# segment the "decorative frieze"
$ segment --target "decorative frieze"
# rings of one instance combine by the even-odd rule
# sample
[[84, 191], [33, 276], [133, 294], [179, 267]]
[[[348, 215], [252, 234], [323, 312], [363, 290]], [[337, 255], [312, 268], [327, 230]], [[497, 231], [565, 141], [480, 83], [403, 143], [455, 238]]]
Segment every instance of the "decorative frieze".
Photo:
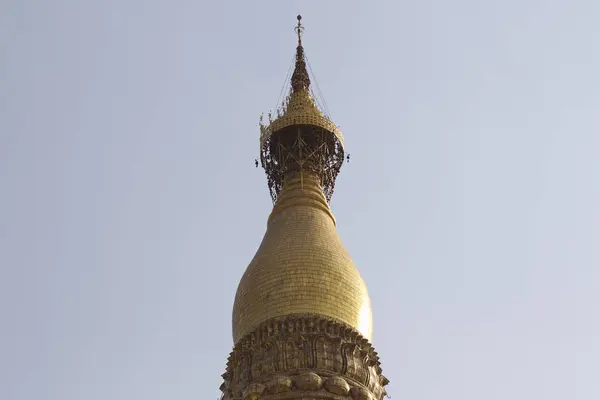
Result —
[[260, 325], [256, 330], [239, 341], [230, 355], [221, 389], [226, 400], [251, 400], [285, 394], [286, 398], [295, 398], [293, 393], [316, 392], [328, 393], [332, 396], [351, 397], [355, 400], [382, 400], [386, 393], [384, 386], [389, 382], [382, 374], [378, 356], [369, 342], [356, 331], [342, 323], [318, 316], [306, 315], [291, 315], [283, 318], [275, 318]]

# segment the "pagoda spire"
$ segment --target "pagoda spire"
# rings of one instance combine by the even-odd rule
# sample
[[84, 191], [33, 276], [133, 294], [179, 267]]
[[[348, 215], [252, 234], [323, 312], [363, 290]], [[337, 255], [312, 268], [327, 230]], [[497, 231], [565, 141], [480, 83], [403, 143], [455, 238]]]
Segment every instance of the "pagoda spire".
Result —
[[261, 124], [260, 149], [260, 163], [265, 171], [274, 206], [268, 218], [266, 231], [261, 243], [239, 282], [232, 311], [232, 332], [234, 347], [228, 359], [221, 387], [222, 400], [385, 400], [388, 379], [383, 375], [379, 357], [371, 343], [373, 330], [371, 303], [365, 282], [339, 237], [329, 203], [337, 175], [344, 161], [343, 137], [338, 127], [322, 113], [312, 97], [302, 41], [301, 19], [298, 15], [296, 60], [291, 89], [280, 113], [273, 119], [270, 114], [268, 124]]

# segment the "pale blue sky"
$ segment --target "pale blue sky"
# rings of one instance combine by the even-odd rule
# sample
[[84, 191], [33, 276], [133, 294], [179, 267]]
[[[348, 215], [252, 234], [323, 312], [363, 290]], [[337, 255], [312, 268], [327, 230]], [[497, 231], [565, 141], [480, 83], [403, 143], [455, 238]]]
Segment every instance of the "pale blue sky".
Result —
[[0, 7], [0, 398], [8, 400], [104, 400], [215, 399], [231, 346], [231, 309], [238, 281], [262, 239], [271, 205], [263, 171], [253, 168], [258, 151], [258, 116], [274, 107], [294, 52], [296, 14], [304, 15], [306, 51], [335, 122], [342, 127], [352, 160], [343, 167], [332, 203], [340, 234], [369, 286], [374, 308], [374, 344], [382, 359], [392, 398], [416, 400], [591, 400], [600, 398], [600, 183], [600, 52], [600, 2], [595, 0], [547, 1], [263, 1], [257, 2], [147, 1], [3, 0]]

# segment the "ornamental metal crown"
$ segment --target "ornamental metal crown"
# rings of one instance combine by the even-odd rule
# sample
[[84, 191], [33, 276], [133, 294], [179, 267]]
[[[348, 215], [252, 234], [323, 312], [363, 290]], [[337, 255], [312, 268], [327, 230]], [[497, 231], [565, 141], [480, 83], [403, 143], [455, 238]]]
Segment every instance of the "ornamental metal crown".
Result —
[[295, 66], [291, 79], [291, 87], [288, 94], [277, 111], [277, 115], [268, 114], [268, 123], [263, 123], [263, 115], [260, 119], [260, 141], [261, 163], [267, 176], [268, 184], [272, 199], [276, 203], [277, 197], [283, 186], [285, 178], [293, 174], [309, 173], [318, 178], [326, 198], [330, 201], [334, 188], [336, 179], [344, 160], [344, 141], [340, 129], [320, 110], [310, 87], [311, 82], [307, 68], [307, 63], [302, 42], [303, 28], [299, 14], [296, 29], [298, 37], [298, 44], [296, 49]]

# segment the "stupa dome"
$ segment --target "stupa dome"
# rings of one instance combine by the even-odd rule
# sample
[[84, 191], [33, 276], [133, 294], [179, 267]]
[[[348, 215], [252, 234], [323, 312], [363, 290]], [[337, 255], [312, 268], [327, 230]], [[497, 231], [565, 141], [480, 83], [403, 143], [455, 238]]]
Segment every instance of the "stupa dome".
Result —
[[287, 180], [269, 219], [266, 233], [258, 250], [242, 277], [237, 290], [233, 310], [233, 338], [235, 343], [245, 335], [252, 332], [259, 324], [271, 318], [301, 314], [320, 315], [344, 323], [360, 332], [364, 337], [370, 340], [372, 332], [372, 310], [365, 283], [347, 251], [344, 247], [336, 230], [335, 222], [318, 181], [305, 174], [302, 179], [298, 178]]

